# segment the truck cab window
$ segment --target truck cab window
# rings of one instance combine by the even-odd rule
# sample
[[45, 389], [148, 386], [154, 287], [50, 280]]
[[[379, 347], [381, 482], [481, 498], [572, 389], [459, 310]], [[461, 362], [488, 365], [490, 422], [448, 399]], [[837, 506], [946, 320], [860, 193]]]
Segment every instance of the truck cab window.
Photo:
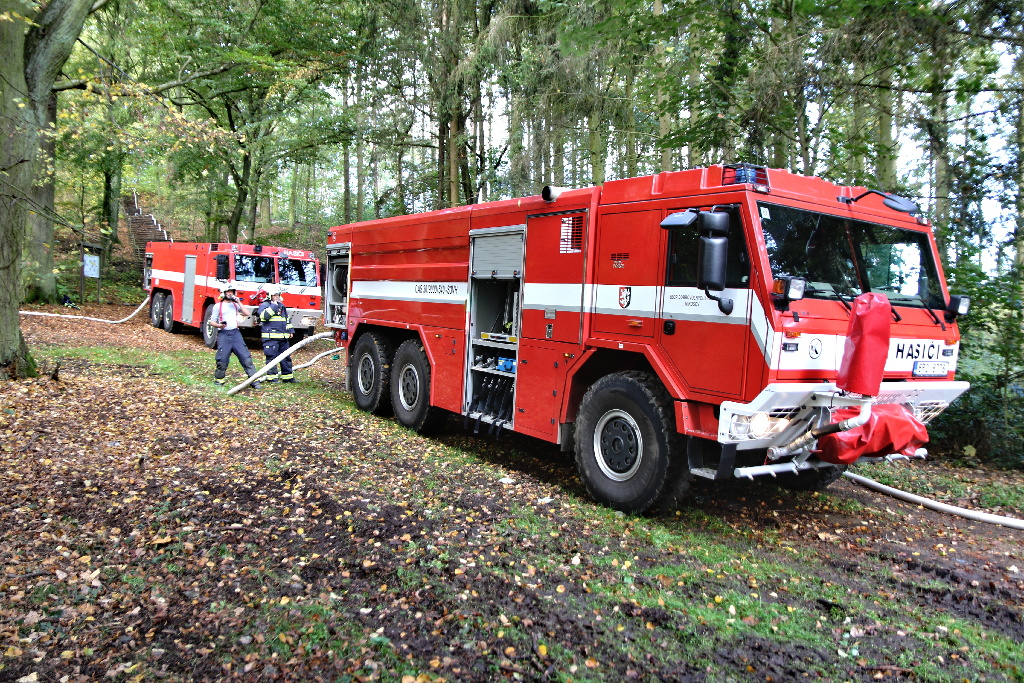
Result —
[[280, 284], [286, 285], [317, 286], [317, 272], [316, 265], [313, 261], [296, 259], [280, 259], [279, 264]]
[[927, 233], [861, 221], [784, 206], [761, 203], [758, 208], [773, 277], [795, 276], [807, 279], [806, 297], [829, 299], [853, 297], [865, 292], [885, 293], [893, 304], [914, 307], [944, 308], [944, 299]]
[[235, 254], [235, 274], [234, 279], [239, 282], [268, 283], [275, 282], [274, 259], [270, 257]]
[[[669, 231], [668, 264], [666, 282], [666, 286], [697, 287], [697, 262], [700, 234], [695, 224], [691, 227], [673, 229]], [[726, 211], [730, 215], [729, 243], [726, 284], [730, 288], [749, 288], [750, 266], [738, 207], [718, 207], [718, 211]]]

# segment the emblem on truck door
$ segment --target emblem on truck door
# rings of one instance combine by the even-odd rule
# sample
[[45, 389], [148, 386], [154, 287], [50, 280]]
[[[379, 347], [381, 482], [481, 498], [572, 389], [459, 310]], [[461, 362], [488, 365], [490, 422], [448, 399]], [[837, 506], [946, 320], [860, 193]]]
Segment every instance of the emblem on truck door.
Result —
[[808, 351], [809, 351], [809, 355], [812, 359], [816, 359], [821, 356], [822, 348], [822, 342], [819, 338], [815, 338], [810, 341]]
[[624, 287], [620, 287], [619, 292], [619, 299], [618, 299], [620, 307], [625, 308], [629, 306], [631, 299], [631, 287], [626, 286]]

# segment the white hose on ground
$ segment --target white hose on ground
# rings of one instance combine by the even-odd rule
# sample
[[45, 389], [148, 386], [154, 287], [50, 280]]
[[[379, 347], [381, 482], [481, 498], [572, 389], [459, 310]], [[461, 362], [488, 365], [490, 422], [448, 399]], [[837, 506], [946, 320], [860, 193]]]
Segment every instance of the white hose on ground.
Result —
[[1024, 520], [966, 509], [946, 504], [905, 492], [885, 485], [868, 478], [845, 471], [844, 475], [855, 482], [893, 497], [939, 511], [959, 516], [967, 519], [1024, 530]]
[[138, 314], [149, 302], [148, 296], [132, 314], [120, 320], [113, 321], [111, 320], [85, 316], [48, 313], [44, 312], [26, 311], [18, 311], [22, 315], [29, 315], [87, 320], [112, 324], [118, 324], [126, 322]]
[[341, 348], [335, 348], [321, 353], [316, 356], [309, 361], [301, 365], [293, 366], [293, 370], [300, 370], [305, 369], [311, 366], [324, 357], [328, 355], [337, 353]]
[[[316, 340], [330, 338], [336, 334], [332, 331], [317, 334], [309, 337], [291, 346], [284, 352], [244, 381], [231, 389], [226, 394], [232, 395], [247, 387], [265, 375], [271, 369], [278, 366], [284, 359], [290, 356], [299, 349]], [[332, 349], [331, 352], [334, 352], [338, 349]]]

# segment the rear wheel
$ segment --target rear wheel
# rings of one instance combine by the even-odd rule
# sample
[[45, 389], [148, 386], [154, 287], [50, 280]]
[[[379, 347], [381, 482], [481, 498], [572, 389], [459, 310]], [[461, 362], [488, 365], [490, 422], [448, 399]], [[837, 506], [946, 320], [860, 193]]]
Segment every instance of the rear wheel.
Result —
[[204, 344], [211, 349], [216, 347], [219, 329], [212, 325], [212, 317], [215, 306], [212, 304], [206, 307], [204, 311], [202, 329]]
[[151, 326], [159, 328], [163, 326], [163, 315], [165, 299], [165, 294], [162, 292], [156, 292], [151, 296], [150, 319]]
[[290, 346], [298, 343], [310, 334], [310, 330], [306, 328], [295, 328], [293, 335], [289, 343]]
[[439, 410], [430, 406], [431, 368], [422, 345], [418, 339], [404, 341], [396, 352], [392, 365], [391, 388], [391, 403], [396, 417], [401, 424], [418, 432], [426, 431]]
[[577, 416], [575, 437], [577, 467], [588, 493], [597, 501], [624, 512], [635, 513], [676, 506], [689, 486], [685, 455], [679, 447], [680, 439], [676, 432], [670, 397], [655, 376], [641, 372], [623, 372], [609, 375], [597, 381], [585, 394]]
[[167, 294], [164, 301], [163, 310], [163, 328], [167, 331], [173, 334], [177, 334], [181, 328], [179, 323], [174, 320], [173, 313], [174, 304], [173, 295]]
[[392, 353], [391, 344], [385, 336], [375, 332], [368, 332], [361, 335], [356, 341], [352, 350], [348, 369], [355, 403], [362, 410], [381, 415], [389, 415], [391, 410], [390, 393], [390, 368]]
[[778, 475], [774, 482], [780, 487], [795, 491], [822, 491], [839, 479], [848, 467], [844, 465], [830, 465], [814, 469], [806, 470], [795, 474], [791, 473]]

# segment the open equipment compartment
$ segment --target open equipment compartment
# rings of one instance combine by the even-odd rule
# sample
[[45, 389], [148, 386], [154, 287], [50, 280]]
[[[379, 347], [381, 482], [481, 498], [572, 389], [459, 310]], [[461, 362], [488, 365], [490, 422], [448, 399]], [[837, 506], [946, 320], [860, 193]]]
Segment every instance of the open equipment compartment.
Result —
[[525, 224], [503, 227], [474, 230], [470, 232], [471, 241], [469, 295], [469, 317], [470, 343], [467, 347], [467, 374], [463, 412], [467, 422], [475, 419], [477, 432], [481, 423], [492, 424], [491, 430], [512, 427], [520, 326]]

